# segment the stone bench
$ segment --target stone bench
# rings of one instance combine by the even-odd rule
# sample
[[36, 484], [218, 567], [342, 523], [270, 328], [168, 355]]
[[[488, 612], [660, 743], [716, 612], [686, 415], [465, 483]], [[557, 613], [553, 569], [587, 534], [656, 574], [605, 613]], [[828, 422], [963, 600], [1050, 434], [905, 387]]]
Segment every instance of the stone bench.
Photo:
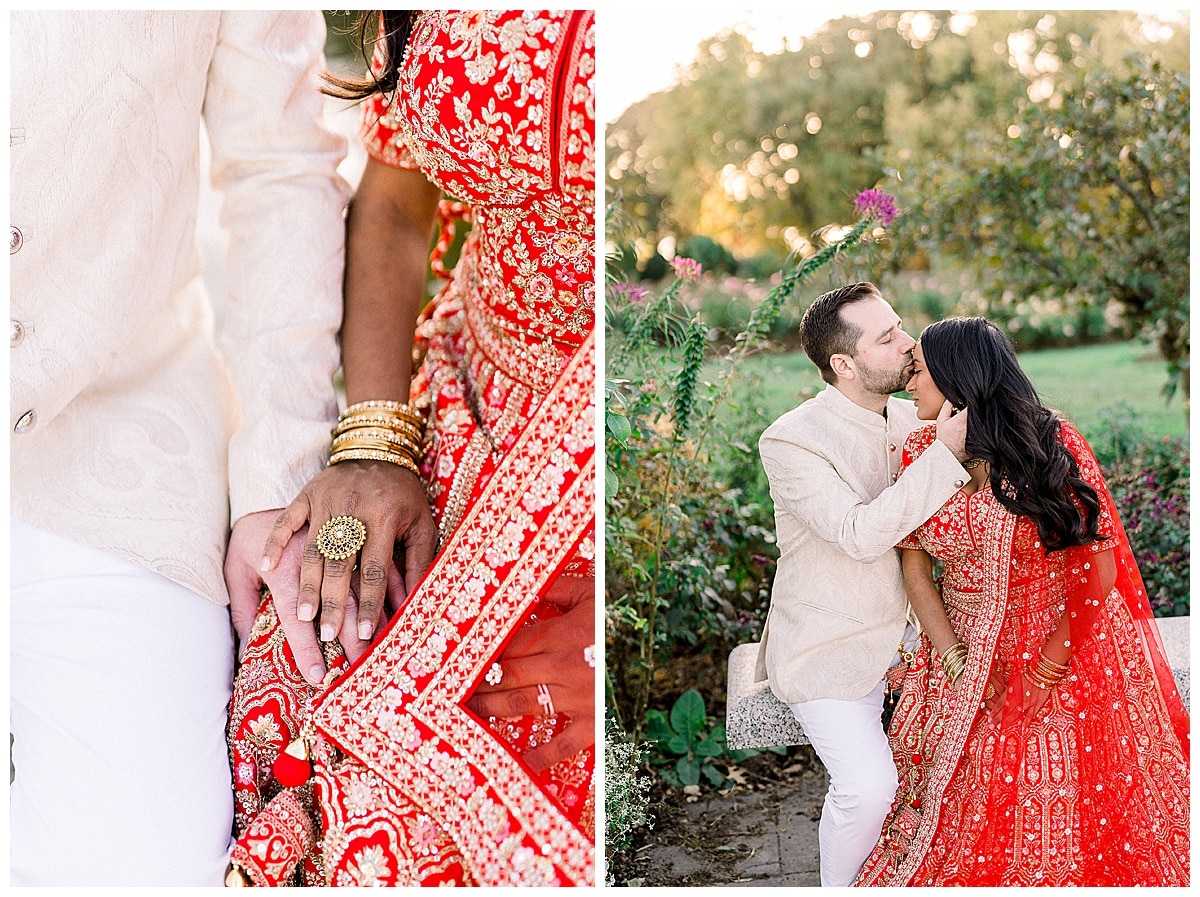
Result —
[[[800, 728], [789, 708], [775, 697], [765, 681], [754, 683], [753, 678], [759, 646], [756, 642], [736, 646], [729, 656], [727, 682], [726, 738], [730, 749], [764, 748], [782, 745], [805, 744], [809, 741]], [[1157, 619], [1158, 628], [1184, 704], [1190, 708], [1190, 616]]]

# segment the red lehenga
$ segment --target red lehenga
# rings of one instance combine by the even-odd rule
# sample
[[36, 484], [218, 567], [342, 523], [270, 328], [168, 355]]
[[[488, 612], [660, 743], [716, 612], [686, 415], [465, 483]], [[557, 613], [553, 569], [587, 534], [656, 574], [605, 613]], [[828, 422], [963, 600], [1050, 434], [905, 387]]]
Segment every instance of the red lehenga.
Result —
[[[364, 140], [370, 156], [389, 165], [419, 168], [459, 203], [442, 203], [443, 239], [462, 203], [469, 207], [472, 229], [448, 283], [422, 315], [416, 344], [424, 359], [413, 381], [411, 399], [431, 406], [423, 472], [442, 540], [434, 566], [368, 653], [351, 669], [334, 654], [327, 689], [308, 689], [296, 670], [269, 601], [264, 603], [236, 683], [229, 733], [235, 781], [237, 841], [232, 858], [257, 885], [549, 885], [594, 883], [594, 748], [535, 777], [519, 757], [563, 728], [565, 717], [479, 720], [463, 706], [513, 633], [531, 619], [557, 612], [540, 598], [559, 574], [594, 572], [594, 15], [589, 12], [432, 12], [418, 16], [393, 103], [377, 98], [364, 104]], [[313, 778], [301, 787], [282, 788], [271, 775], [274, 759], [302, 729], [312, 743]]]
[[[1032, 519], [1008, 513], [987, 486], [971, 496], [960, 492], [900, 546], [923, 549], [944, 563], [941, 592], [953, 629], [968, 650], [967, 668], [952, 690], [925, 637], [907, 673], [889, 733], [901, 784], [893, 811], [856, 884], [890, 886], [1187, 885], [1189, 881], [1189, 721], [1168, 666], [1135, 562], [1096, 461], [1081, 434], [1064, 421], [1061, 438], [1103, 503], [1099, 532], [1110, 538], [1093, 545], [1045, 554]], [[1023, 721], [1021, 671], [1033, 663], [1064, 611], [1070, 615], [1072, 653], [1068, 671], [1031, 724]], [[1008, 684], [998, 726], [981, 707], [989, 675], [996, 668]], [[1091, 558], [1112, 548], [1118, 570], [1114, 590], [1103, 596]], [[902, 469], [933, 442], [933, 426], [914, 430], [905, 447]]]

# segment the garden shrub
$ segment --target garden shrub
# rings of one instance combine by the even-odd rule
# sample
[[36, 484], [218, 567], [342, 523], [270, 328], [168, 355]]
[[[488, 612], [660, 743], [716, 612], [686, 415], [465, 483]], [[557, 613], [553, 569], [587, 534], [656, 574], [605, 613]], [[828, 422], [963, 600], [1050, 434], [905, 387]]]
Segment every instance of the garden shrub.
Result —
[[648, 811], [650, 778], [638, 774], [646, 753], [615, 723], [609, 722], [606, 726], [604, 752], [605, 774], [605, 851], [610, 863], [614, 855], [626, 850], [630, 845], [633, 834], [640, 828], [653, 825]]
[[1156, 616], [1183, 616], [1190, 614], [1190, 457], [1186, 444], [1180, 438], [1148, 436], [1139, 424], [1135, 413], [1125, 404], [1115, 406], [1104, 418], [1104, 424], [1093, 446], [1102, 468], [1145, 584], [1148, 598]]

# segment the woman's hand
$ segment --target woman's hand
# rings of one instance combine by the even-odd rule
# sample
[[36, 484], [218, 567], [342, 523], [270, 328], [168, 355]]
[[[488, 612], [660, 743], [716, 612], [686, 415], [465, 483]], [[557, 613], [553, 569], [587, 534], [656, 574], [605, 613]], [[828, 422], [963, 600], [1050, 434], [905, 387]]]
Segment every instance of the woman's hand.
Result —
[[1004, 678], [998, 670], [993, 669], [985, 686], [983, 698], [983, 704], [991, 722], [995, 725], [999, 724], [1003, 710], [1006, 693], [1006, 684]]
[[547, 686], [556, 713], [564, 713], [571, 717], [571, 724], [546, 744], [526, 753], [523, 757], [535, 772], [539, 772], [593, 744], [595, 740], [595, 668], [587, 659], [596, 643], [594, 579], [589, 577], [560, 576], [552, 586], [545, 600], [567, 609], [563, 615], [528, 624], [516, 633], [499, 659], [503, 677], [497, 685], [481, 683], [466, 705], [479, 716], [511, 717], [544, 713], [538, 702], [538, 684]]
[[1023, 712], [1026, 723], [1030, 723], [1035, 719], [1050, 696], [1050, 690], [1039, 687], [1034, 683], [1026, 671], [1021, 678], [1021, 682], [1024, 689], [1023, 702]]
[[[263, 572], [274, 570], [292, 536], [308, 523], [299, 574], [299, 596], [295, 609], [276, 606], [281, 616], [292, 613], [299, 622], [313, 621], [320, 609], [319, 632], [321, 641], [332, 641], [343, 630], [352, 583], [357, 589], [357, 636], [365, 643], [372, 638], [384, 614], [386, 602], [397, 608], [418, 583], [435, 557], [438, 535], [420, 478], [405, 468], [383, 461], [347, 461], [329, 467], [313, 478], [276, 520], [264, 547]], [[334, 516], [349, 515], [362, 521], [366, 528], [366, 541], [356, 556], [340, 560], [325, 559], [315, 543], [319, 528]], [[356, 647], [342, 642], [349, 654]], [[396, 568], [403, 561], [403, 577]]]

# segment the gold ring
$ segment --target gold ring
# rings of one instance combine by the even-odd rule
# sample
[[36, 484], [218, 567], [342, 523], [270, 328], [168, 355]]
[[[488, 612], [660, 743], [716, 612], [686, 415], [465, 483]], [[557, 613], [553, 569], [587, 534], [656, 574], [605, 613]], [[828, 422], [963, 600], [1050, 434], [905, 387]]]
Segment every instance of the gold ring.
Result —
[[328, 560], [342, 560], [355, 554], [364, 545], [366, 538], [366, 527], [362, 521], [352, 516], [344, 515], [331, 518], [318, 531], [316, 542], [318, 550]]

